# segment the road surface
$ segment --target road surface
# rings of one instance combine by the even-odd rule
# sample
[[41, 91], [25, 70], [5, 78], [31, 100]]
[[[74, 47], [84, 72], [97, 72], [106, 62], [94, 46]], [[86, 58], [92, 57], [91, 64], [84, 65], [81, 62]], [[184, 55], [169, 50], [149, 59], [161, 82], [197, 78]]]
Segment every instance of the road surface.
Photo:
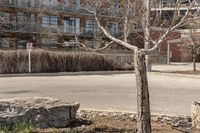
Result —
[[[63, 99], [69, 99], [73, 101], [81, 102], [81, 109], [86, 109], [107, 110], [111, 111], [113, 110], [117, 111], [136, 112], [136, 96], [135, 75], [130, 73], [131, 74], [105, 74], [83, 75], [55, 76], [51, 76], [21, 77], [14, 77], [0, 78], [0, 94], [1, 98], [23, 97], [30, 96], [45, 96], [58, 98]], [[190, 115], [191, 105], [192, 101], [196, 100], [200, 100], [200, 78], [195, 78], [180, 76], [172, 76], [160, 74], [155, 74], [151, 73], [149, 76], [150, 93], [151, 101], [151, 107], [152, 113], [158, 114], [175, 115]]]

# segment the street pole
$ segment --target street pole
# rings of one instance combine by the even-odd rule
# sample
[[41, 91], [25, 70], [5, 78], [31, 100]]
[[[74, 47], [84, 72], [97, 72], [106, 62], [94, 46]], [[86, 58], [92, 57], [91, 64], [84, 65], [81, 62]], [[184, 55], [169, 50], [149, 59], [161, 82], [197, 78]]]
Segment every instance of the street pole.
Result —
[[31, 52], [33, 45], [32, 47], [32, 43], [27, 43], [26, 46], [26, 48], [28, 52], [28, 72], [31, 73]]
[[168, 46], [167, 44], [168, 48], [167, 46], [167, 63], [169, 66], [170, 62], [170, 55], [171, 57], [170, 48], [170, 44], [168, 42]]
[[31, 73], [31, 50], [29, 48], [28, 53], [28, 59], [29, 69], [29, 73]]

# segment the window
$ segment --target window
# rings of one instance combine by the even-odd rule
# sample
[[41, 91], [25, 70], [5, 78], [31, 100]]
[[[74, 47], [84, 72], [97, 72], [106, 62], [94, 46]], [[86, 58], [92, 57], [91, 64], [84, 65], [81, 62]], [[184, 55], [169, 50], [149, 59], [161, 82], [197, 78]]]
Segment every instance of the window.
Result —
[[11, 4], [14, 4], [15, 6], [15, 4], [19, 6], [25, 7], [29, 6], [27, 7], [35, 7], [35, 0], [9, 0], [10, 5]]
[[35, 0], [27, 0], [27, 6], [30, 7], [35, 7]]
[[9, 47], [9, 38], [0, 38], [0, 47]]
[[80, 32], [80, 19], [78, 18], [69, 18], [65, 20], [64, 27], [64, 32], [75, 33], [79, 34]]
[[66, 20], [65, 21], [64, 31], [66, 32], [73, 33], [75, 33], [76, 21], [76, 19], [74, 18], [70, 18]]
[[2, 29], [9, 30], [10, 28], [10, 26], [12, 22], [10, 22], [9, 17], [10, 17], [9, 13], [5, 13], [1, 12], [0, 15], [0, 28]]
[[20, 13], [18, 12], [16, 16], [18, 24], [19, 23], [28, 23], [30, 21], [30, 17], [29, 19], [30, 15], [25, 13]]
[[76, 9], [80, 9], [80, 0], [76, 0]]
[[42, 2], [43, 6], [54, 7], [55, 5], [55, 8], [58, 4], [58, 0], [42, 0]]
[[26, 0], [17, 0], [17, 5], [21, 6], [25, 6], [26, 4]]
[[9, 21], [9, 13], [0, 12], [0, 23], [8, 23]]
[[86, 33], [89, 34], [94, 34], [96, 32], [100, 31], [100, 30], [95, 20], [87, 20], [86, 23]]
[[118, 23], [116, 22], [107, 22], [107, 27], [111, 34], [117, 34], [118, 32]]
[[168, 0], [163, 0], [163, 5], [167, 5], [168, 4]]
[[35, 23], [35, 18], [34, 14], [20, 13], [18, 12], [16, 16], [17, 23], [16, 24], [16, 28], [19, 30], [30, 31], [31, 30], [32, 32], [33, 29], [34, 28], [31, 28], [35, 26], [34, 21]]
[[46, 27], [49, 26], [57, 26], [58, 22], [58, 17], [56, 16], [43, 16], [42, 19], [42, 26]]
[[34, 22], [36, 22], [35, 18], [35, 14], [32, 14], [31, 13], [30, 18], [31, 29], [29, 30], [34, 31], [36, 30], [36, 23]]
[[31, 14], [30, 18], [31, 17], [31, 19], [30, 19], [32, 24], [35, 24], [35, 20], [36, 22], [35, 18], [35, 14]]

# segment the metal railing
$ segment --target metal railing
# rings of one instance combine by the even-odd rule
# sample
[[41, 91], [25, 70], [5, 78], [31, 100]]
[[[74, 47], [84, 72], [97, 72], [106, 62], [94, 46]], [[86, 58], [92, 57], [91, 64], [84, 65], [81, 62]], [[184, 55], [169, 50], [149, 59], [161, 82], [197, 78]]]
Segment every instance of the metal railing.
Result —
[[[49, 25], [40, 25], [38, 26], [39, 28], [37, 32], [36, 27], [37, 25], [34, 23], [30, 23], [22, 22], [10, 21], [8, 22], [0, 22], [0, 27], [1, 31], [12, 32], [28, 32], [37, 33], [38, 31], [45, 32], [49, 33], [49, 32], [53, 33], [62, 34], [79, 35], [82, 35], [90, 37], [96, 36], [100, 36], [103, 35], [102, 31], [99, 29], [93, 28], [79, 27], [75, 27], [67, 25], [68, 26], [61, 25], [57, 26]], [[122, 33], [119, 31], [117, 32], [111, 32], [111, 34], [115, 36], [118, 36]]]
[[[151, 4], [151, 8], [175, 8], [177, 5], [178, 4], [174, 1], [165, 1], [167, 2], [163, 1], [159, 1], [159, 2], [152, 1]], [[182, 0], [180, 6], [180, 8], [185, 7], [191, 6], [190, 5], [189, 1], [185, 0]], [[194, 7], [196, 7], [200, 6], [200, 1], [196, 1], [196, 4], [195, 2]]]
[[[60, 2], [59, 2], [52, 4], [48, 4], [48, 5], [41, 2], [42, 3], [31, 2], [27, 2], [27, 1], [19, 3], [15, 0], [10, 0], [12, 1], [6, 0], [1, 0], [0, 2], [0, 6], [5, 8], [26, 8], [38, 10], [36, 9], [43, 9], [40, 11], [50, 11], [55, 10], [59, 12], [67, 13], [71, 12], [72, 13], [78, 13], [87, 14], [91, 14], [86, 10], [77, 5], [68, 5], [68, 6]], [[102, 8], [102, 14], [100, 15], [112, 15], [116, 14], [116, 13], [121, 11], [121, 9], [119, 8]]]
[[[14, 8], [12, 7], [17, 8], [30, 8], [35, 9], [33, 8], [37, 9], [50, 10], [54, 10], [66, 12], [78, 12], [83, 11], [79, 9], [81, 8], [75, 5], [72, 5], [68, 7], [63, 4], [59, 2], [58, 3], [50, 4], [48, 5], [41, 2], [38, 3], [34, 2], [25, 2], [27, 1], [19, 3], [15, 0], [10, 1], [8, 0], [1, 0], [0, 2], [0, 6], [6, 7], [9, 8], [11, 7]], [[84, 13], [86, 13], [85, 11]]]
[[13, 22], [1, 23], [0, 21], [0, 27], [1, 31], [12, 32], [36, 32], [36, 25], [34, 24], [20, 23]]

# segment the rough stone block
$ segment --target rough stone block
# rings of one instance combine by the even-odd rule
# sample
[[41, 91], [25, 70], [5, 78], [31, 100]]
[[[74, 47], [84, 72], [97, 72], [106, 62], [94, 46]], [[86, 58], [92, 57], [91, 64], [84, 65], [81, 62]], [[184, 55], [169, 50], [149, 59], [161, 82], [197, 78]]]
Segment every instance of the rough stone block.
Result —
[[193, 102], [192, 105], [192, 127], [199, 129], [200, 129], [200, 102]]
[[79, 107], [79, 103], [70, 102], [64, 101], [57, 99], [45, 97], [27, 97], [25, 98], [1, 99], [0, 102], [0, 125], [12, 125], [18, 123], [32, 123], [41, 128], [56, 127], [65, 127], [71, 123], [69, 122], [71, 122], [76, 119], [76, 114]]

